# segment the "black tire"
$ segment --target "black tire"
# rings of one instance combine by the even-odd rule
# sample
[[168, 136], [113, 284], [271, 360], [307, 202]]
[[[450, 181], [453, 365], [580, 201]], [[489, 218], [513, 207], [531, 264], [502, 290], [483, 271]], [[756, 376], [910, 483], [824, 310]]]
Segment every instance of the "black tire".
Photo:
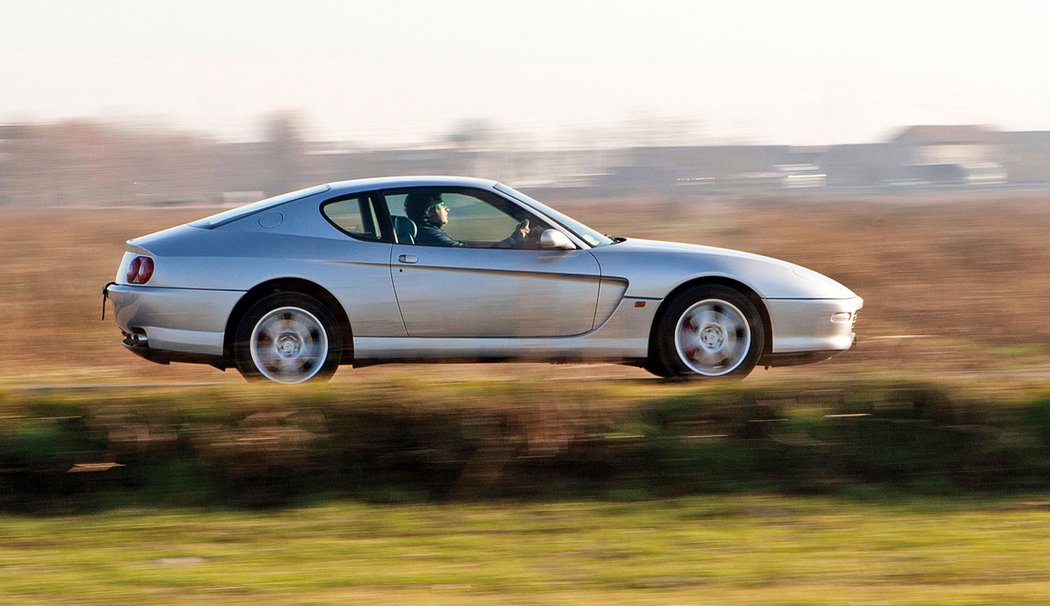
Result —
[[765, 327], [757, 307], [749, 298], [733, 288], [716, 285], [699, 285], [687, 289], [672, 300], [662, 316], [656, 333], [654, 358], [648, 366], [656, 375], [701, 378], [743, 378], [753, 370], [763, 353], [765, 341]]
[[664, 364], [657, 348], [656, 352], [649, 357], [642, 366], [648, 372], [662, 378], [671, 378], [676, 376], [674, 372], [668, 369]]
[[343, 340], [338, 321], [327, 307], [313, 297], [301, 293], [281, 292], [266, 296], [252, 305], [238, 322], [234, 344], [234, 357], [237, 368], [247, 380], [266, 379], [274, 382], [291, 384], [309, 381], [320, 382], [329, 380], [338, 367], [343, 347]]

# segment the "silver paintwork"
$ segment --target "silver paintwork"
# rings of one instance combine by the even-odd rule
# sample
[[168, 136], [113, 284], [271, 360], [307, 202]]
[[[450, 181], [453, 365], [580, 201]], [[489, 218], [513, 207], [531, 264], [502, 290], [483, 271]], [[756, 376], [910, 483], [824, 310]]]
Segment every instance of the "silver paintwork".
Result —
[[[423, 247], [397, 244], [393, 248], [393, 285], [408, 337], [561, 337], [583, 334], [593, 330], [602, 270], [592, 254], [585, 250], [562, 251]], [[463, 293], [478, 293], [468, 304], [464, 304]], [[402, 255], [410, 255], [417, 260], [410, 264], [400, 260]]]
[[207, 355], [222, 355], [226, 318], [244, 293], [236, 291], [192, 289], [154, 288], [119, 284], [108, 288], [108, 296], [114, 309], [117, 324], [126, 332], [132, 332], [132, 327], [144, 329], [152, 349]]
[[[530, 203], [502, 194], [492, 181], [451, 176], [360, 180], [329, 184], [299, 198], [208, 228], [183, 225], [129, 241], [109, 295], [121, 330], [146, 334], [151, 351], [207, 356], [228, 364], [230, 330], [236, 330], [235, 308], [256, 286], [274, 281], [308, 283], [325, 290], [342, 307], [351, 328], [354, 364], [404, 360], [481, 359], [594, 360], [640, 363], [649, 355], [650, 334], [661, 304], [678, 289], [702, 281], [716, 281], [755, 293], [768, 315], [769, 355], [848, 350], [854, 342], [853, 323], [863, 301], [850, 290], [827, 277], [791, 263], [728, 249], [634, 239], [596, 248]], [[328, 222], [318, 210], [325, 201], [350, 194], [415, 186], [452, 186], [476, 189], [495, 194], [554, 227], [546, 247], [533, 250], [426, 247], [352, 239]], [[155, 257], [154, 276], [147, 285], [129, 285], [124, 277], [131, 260], [140, 253]], [[833, 315], [845, 312], [850, 320], [833, 322]]]

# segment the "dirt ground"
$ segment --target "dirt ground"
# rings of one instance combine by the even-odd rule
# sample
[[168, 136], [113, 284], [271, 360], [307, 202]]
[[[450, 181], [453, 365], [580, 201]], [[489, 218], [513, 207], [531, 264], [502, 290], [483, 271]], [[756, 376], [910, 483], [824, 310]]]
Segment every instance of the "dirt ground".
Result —
[[[799, 263], [839, 280], [866, 299], [857, 328], [857, 348], [828, 362], [802, 368], [773, 369], [771, 376], [858, 373], [915, 373], [937, 375], [1003, 373], [1050, 374], [1050, 327], [1042, 314], [1050, 299], [1050, 276], [1046, 269], [1050, 253], [1050, 194], [990, 191], [908, 197], [796, 197], [789, 199], [684, 199], [676, 202], [636, 200], [549, 203], [607, 233], [737, 248]], [[0, 252], [7, 289], [5, 347], [0, 348], [0, 384], [38, 384], [80, 382], [240, 382], [236, 372], [187, 365], [157, 366], [124, 351], [112, 316], [101, 322], [101, 287], [112, 279], [127, 239], [213, 213], [205, 208], [8, 209], [0, 228]], [[647, 377], [645, 371], [610, 366], [558, 367], [513, 364], [514, 372], [561, 376]], [[444, 374], [501, 374], [507, 367], [459, 365], [445, 368]], [[389, 371], [380, 368], [339, 371], [337, 382]]]

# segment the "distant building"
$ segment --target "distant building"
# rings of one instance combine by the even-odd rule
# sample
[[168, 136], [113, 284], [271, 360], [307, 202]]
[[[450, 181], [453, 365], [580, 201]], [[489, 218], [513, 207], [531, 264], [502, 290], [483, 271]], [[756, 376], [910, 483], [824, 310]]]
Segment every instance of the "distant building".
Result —
[[983, 126], [975, 125], [922, 125], [907, 127], [893, 139], [892, 143], [906, 150], [909, 161], [903, 165], [892, 181], [896, 183], [927, 185], [993, 185], [1007, 182], [1007, 171], [1001, 163], [1003, 152], [1000, 143], [1000, 133]]
[[821, 162], [827, 173], [828, 185], [834, 187], [878, 187], [900, 177], [901, 167], [911, 162], [910, 151], [907, 145], [891, 143], [877, 143], [875, 144], [855, 144], [835, 145], [830, 147]]
[[1021, 182], [1050, 182], [1050, 131], [1000, 132], [1000, 145], [1002, 152], [1002, 164], [1008, 172], [1012, 181]]
[[910, 164], [923, 165], [964, 164], [994, 162], [999, 159], [998, 144], [998, 133], [983, 126], [971, 125], [922, 125], [908, 127], [890, 141], [908, 147], [910, 154]]

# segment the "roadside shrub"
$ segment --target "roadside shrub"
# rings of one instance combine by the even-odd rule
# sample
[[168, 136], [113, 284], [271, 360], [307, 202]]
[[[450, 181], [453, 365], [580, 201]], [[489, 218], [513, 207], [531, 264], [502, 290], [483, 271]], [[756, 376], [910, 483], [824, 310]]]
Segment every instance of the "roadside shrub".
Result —
[[1040, 394], [1023, 406], [1020, 423], [1023, 428], [1032, 434], [1042, 448], [1050, 451], [1050, 394]]
[[[1050, 483], [1050, 395], [1040, 392], [1018, 402], [1005, 395], [981, 395], [933, 384], [864, 382], [811, 388], [693, 385], [623, 399], [615, 408], [577, 394], [563, 400], [513, 401], [501, 406], [482, 401], [484, 387], [471, 384], [471, 400], [456, 402], [451, 391], [435, 402], [397, 401], [397, 392], [386, 388], [373, 399], [369, 393], [249, 390], [228, 395], [206, 390], [159, 397], [140, 395], [71, 402], [45, 398], [14, 402], [8, 395], [0, 422], [0, 506], [26, 508], [29, 501], [70, 496], [78, 507], [94, 502], [136, 502], [276, 506], [314, 495], [341, 495], [374, 500], [462, 499], [543, 496], [664, 495], [733, 491], [858, 492], [863, 485], [920, 491], [1039, 490]], [[500, 383], [500, 394], [516, 391]]]
[[89, 429], [80, 410], [60, 409], [49, 407], [31, 407], [31, 412], [42, 416], [27, 416], [7, 420], [0, 429], [0, 503], [22, 503], [22, 497], [31, 497], [70, 494], [76, 489], [77, 479], [70, 475], [78, 463], [98, 460], [104, 449], [105, 439], [97, 433]]

